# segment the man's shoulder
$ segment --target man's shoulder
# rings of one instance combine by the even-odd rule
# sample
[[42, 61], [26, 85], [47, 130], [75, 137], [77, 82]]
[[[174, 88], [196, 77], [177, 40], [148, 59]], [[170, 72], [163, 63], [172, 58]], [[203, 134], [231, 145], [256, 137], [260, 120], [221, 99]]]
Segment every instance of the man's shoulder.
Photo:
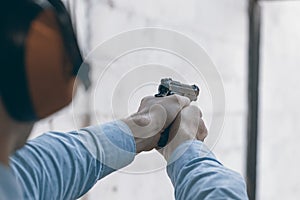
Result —
[[15, 177], [10, 169], [0, 164], [0, 200], [1, 200], [22, 199], [22, 194], [20, 186], [17, 181], [16, 177]]

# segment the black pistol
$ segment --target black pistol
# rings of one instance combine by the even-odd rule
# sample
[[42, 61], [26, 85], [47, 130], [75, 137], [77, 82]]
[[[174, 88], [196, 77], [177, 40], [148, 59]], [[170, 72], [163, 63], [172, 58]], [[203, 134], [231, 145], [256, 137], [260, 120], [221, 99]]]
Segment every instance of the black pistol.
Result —
[[[177, 81], [174, 81], [170, 78], [163, 78], [165, 79], [161, 79], [161, 82], [158, 89], [158, 94], [155, 95], [155, 97], [162, 97], [171, 95], [175, 94], [187, 97], [192, 101], [196, 101], [200, 91], [198, 86], [194, 85], [190, 85], [181, 83]], [[169, 132], [171, 125], [165, 129], [158, 143], [158, 147], [160, 148], [165, 147], [167, 143], [169, 138]]]

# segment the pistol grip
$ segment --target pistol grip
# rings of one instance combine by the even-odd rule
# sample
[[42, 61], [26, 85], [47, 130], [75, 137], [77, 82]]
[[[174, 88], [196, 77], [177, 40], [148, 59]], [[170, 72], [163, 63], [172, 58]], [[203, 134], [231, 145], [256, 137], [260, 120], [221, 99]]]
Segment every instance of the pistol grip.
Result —
[[169, 139], [169, 135], [170, 129], [173, 123], [171, 123], [164, 131], [161, 135], [160, 139], [158, 143], [158, 147], [161, 148], [165, 147], [166, 146]]

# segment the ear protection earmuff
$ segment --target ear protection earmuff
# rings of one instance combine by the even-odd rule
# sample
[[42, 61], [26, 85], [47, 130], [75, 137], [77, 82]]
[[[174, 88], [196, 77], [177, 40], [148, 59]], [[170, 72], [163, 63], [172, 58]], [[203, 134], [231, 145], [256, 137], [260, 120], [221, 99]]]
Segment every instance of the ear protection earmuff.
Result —
[[21, 121], [35, 121], [50, 115], [67, 105], [71, 102], [75, 79], [80, 67], [85, 69], [81, 71], [86, 73], [78, 73], [79, 77], [87, 89], [90, 84], [88, 76], [89, 66], [86, 64], [82, 65], [83, 61], [73, 29], [70, 17], [66, 9], [60, 0], [39, 1], [27, 0], [11, 0], [6, 3], [0, 9], [1, 22], [0, 23], [0, 39], [1, 43], [0, 52], [1, 69], [0, 76], [0, 96], [8, 113], [16, 120]]

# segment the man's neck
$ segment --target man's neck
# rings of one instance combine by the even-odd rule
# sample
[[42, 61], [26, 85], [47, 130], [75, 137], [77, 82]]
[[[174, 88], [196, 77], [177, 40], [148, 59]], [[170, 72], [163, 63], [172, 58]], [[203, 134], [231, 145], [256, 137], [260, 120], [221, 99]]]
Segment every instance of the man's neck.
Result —
[[4, 135], [0, 135], [0, 145], [1, 149], [0, 154], [0, 162], [2, 165], [9, 166], [9, 155], [12, 153], [14, 144], [13, 143], [13, 139], [11, 137], [7, 136], [5, 137]]

